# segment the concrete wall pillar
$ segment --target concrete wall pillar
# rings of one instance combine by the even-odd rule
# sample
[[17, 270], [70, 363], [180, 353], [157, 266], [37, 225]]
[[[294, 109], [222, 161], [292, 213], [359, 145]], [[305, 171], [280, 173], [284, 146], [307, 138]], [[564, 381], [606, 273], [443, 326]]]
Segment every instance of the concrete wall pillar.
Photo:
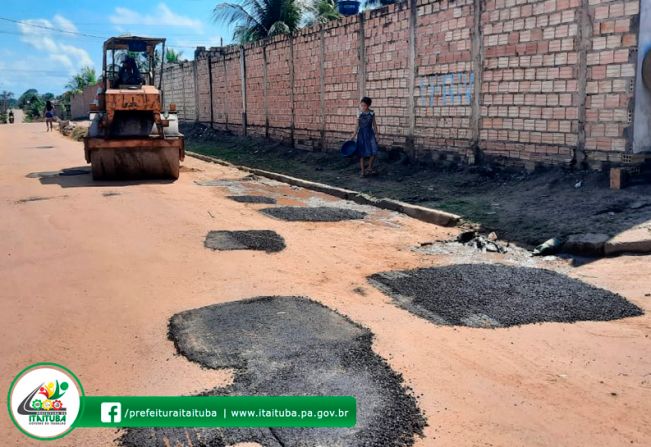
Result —
[[592, 25], [589, 13], [589, 0], [581, 0], [577, 13], [578, 17], [577, 38], [577, 89], [576, 96], [578, 124], [577, 133], [577, 142], [573, 157], [573, 164], [581, 166], [585, 164], [587, 160], [586, 145], [586, 110], [587, 88], [587, 54], [592, 45]]
[[263, 95], [265, 119], [265, 138], [269, 139], [269, 105], [268, 90], [269, 86], [268, 75], [268, 66], [266, 46], [265, 44], [262, 49], [263, 67]]
[[320, 68], [319, 88], [320, 96], [319, 94], [320, 106], [320, 137], [319, 150], [322, 151], [325, 149], [325, 82], [325, 69], [324, 65], [325, 61], [325, 32], [322, 25], [319, 32], [320, 40], [319, 64]]
[[365, 31], [365, 13], [363, 13], [358, 16], [359, 23], [358, 34], [358, 70], [357, 74], [358, 88], [358, 99], [360, 99], [364, 96], [366, 96], [366, 49], [365, 38], [366, 40]]
[[409, 37], [408, 60], [408, 77], [407, 81], [408, 95], [407, 111], [408, 129], [406, 139], [406, 143], [407, 149], [411, 156], [415, 157], [416, 153], [415, 140], [415, 120], [416, 110], [415, 112], [416, 102], [414, 96], [415, 92], [416, 64], [415, 60], [416, 56], [417, 0], [409, 0]]
[[208, 78], [209, 90], [210, 112], [210, 125], [213, 129], [214, 117], [213, 94], [213, 88], [212, 65], [212, 57], [209, 55], [207, 59], [208, 67]]
[[485, 7], [484, 0], [474, 0], [473, 5], [474, 15], [473, 20], [472, 39], [471, 43], [472, 65], [473, 89], [470, 120], [471, 132], [471, 142], [472, 158], [471, 162], [477, 162], [480, 155], [481, 103], [481, 90], [483, 63], [484, 59], [483, 46], [483, 30], [481, 20], [482, 13]]

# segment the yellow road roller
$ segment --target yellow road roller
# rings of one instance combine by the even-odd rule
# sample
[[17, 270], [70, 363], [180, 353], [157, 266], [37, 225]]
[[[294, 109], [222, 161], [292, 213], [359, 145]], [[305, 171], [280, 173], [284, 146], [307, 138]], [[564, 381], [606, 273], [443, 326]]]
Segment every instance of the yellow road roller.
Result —
[[184, 159], [184, 139], [179, 129], [175, 104], [170, 104], [169, 110], [164, 111], [162, 91], [165, 39], [130, 36], [109, 38], [103, 45], [103, 58], [102, 81], [98, 88], [96, 97], [90, 107], [90, 127], [84, 141], [85, 159], [91, 164], [93, 180], [162, 178], [175, 179], [179, 176], [180, 161]]

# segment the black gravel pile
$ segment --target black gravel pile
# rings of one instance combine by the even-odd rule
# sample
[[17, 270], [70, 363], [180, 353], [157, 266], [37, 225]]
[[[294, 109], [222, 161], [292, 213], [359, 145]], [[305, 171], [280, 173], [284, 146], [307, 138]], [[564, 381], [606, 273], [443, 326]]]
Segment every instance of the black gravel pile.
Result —
[[204, 394], [213, 395], [351, 395], [357, 398], [357, 425], [352, 428], [163, 429], [129, 429], [121, 439], [122, 445], [144, 447], [159, 445], [191, 445], [225, 446], [243, 442], [257, 442], [264, 446], [409, 446], [413, 444], [415, 434], [421, 434], [426, 423], [413, 398], [402, 384], [402, 377], [393, 371], [372, 349], [372, 333], [337, 313], [305, 297], [260, 297], [247, 300], [209, 306], [176, 314], [170, 319], [169, 334], [181, 354], [207, 368], [235, 368], [234, 384], [224, 388], [216, 388]]
[[228, 198], [241, 203], [251, 203], [272, 204], [276, 204], [276, 199], [270, 197], [255, 195], [241, 195], [237, 196], [227, 196]]
[[259, 210], [263, 213], [276, 218], [287, 221], [304, 221], [327, 222], [332, 222], [346, 220], [362, 219], [366, 216], [365, 212], [343, 208], [327, 207], [298, 207], [287, 206], [283, 207], [267, 208]]
[[269, 253], [282, 251], [286, 246], [283, 237], [271, 230], [248, 230], [246, 231], [210, 231], [207, 235], [204, 244], [205, 247], [215, 250], [256, 250], [265, 251]]
[[548, 270], [491, 264], [460, 264], [449, 266], [380, 273], [369, 276], [370, 282], [395, 299], [400, 306], [420, 316], [439, 324], [459, 325], [475, 327], [504, 327], [531, 323], [548, 322], [604, 321], [642, 315], [642, 310], [619, 295]]

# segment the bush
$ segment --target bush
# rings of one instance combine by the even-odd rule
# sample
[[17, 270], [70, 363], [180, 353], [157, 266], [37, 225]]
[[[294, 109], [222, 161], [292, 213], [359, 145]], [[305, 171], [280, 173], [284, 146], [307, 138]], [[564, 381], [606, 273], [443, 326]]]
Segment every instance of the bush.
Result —
[[88, 128], [84, 126], [75, 126], [72, 131], [71, 136], [72, 139], [76, 141], [82, 141], [85, 136], [86, 136], [88, 132]]

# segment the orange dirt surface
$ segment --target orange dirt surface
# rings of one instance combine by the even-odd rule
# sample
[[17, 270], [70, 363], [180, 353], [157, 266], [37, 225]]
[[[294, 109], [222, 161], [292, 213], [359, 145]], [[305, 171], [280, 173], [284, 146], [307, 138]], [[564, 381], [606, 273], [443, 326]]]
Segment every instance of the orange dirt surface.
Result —
[[[428, 422], [424, 438], [416, 437], [415, 446], [598, 446], [646, 445], [651, 437], [651, 267], [648, 256], [625, 256], [603, 259], [572, 269], [561, 260], [537, 261], [539, 267], [559, 269], [583, 281], [621, 294], [648, 312], [644, 316], [611, 322], [547, 323], [500, 329], [481, 329], [435, 325], [396, 306], [391, 299], [367, 283], [366, 276], [382, 271], [455, 263], [454, 254], [431, 255], [411, 250], [421, 242], [450, 239], [458, 230], [439, 227], [386, 211], [364, 208], [371, 214], [364, 220], [329, 223], [283, 222], [257, 212], [265, 205], [239, 203], [226, 198], [239, 188], [243, 194], [273, 195], [281, 205], [336, 202], [336, 198], [266, 180], [236, 181], [247, 173], [187, 157], [178, 182], [93, 183], [89, 175], [25, 177], [31, 173], [84, 166], [83, 145], [45, 130], [45, 123], [0, 126], [0, 336], [0, 396], [5, 396], [13, 376], [32, 362], [51, 361], [65, 365], [78, 375], [88, 395], [187, 395], [230, 383], [232, 371], [206, 370], [178, 355], [167, 335], [168, 320], [174, 313], [206, 305], [265, 295], [306, 295], [345, 315], [375, 333], [374, 348], [411, 387]], [[288, 248], [278, 254], [250, 251], [217, 252], [204, 248], [203, 239], [209, 230], [244, 230], [250, 229], [274, 230], [284, 237]], [[48, 446], [111, 446], [119, 433], [110, 429], [78, 429]], [[0, 413], [0, 438], [5, 446], [44, 445], [19, 433], [4, 409]], [[198, 186], [195, 180], [234, 179], [232, 186]], [[477, 260], [499, 261], [501, 256], [477, 253]]]

